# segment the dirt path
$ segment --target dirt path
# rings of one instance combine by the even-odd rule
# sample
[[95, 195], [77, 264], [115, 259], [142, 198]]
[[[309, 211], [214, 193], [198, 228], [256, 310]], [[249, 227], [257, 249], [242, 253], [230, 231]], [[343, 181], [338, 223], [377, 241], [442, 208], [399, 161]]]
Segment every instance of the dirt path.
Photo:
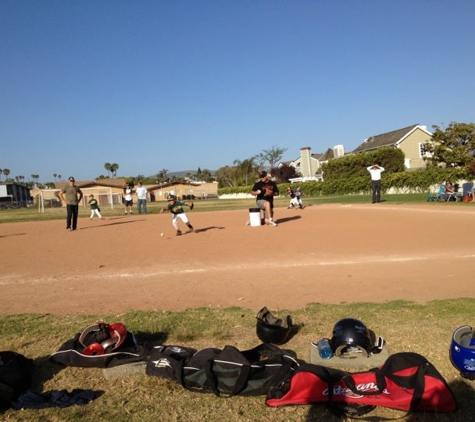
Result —
[[236, 306], [257, 310], [264, 306], [274, 309], [296, 309], [312, 302], [333, 303], [366, 301], [381, 302], [397, 299], [418, 301], [475, 296], [470, 280], [475, 270], [475, 250], [471, 236], [475, 228], [475, 207], [451, 207], [449, 203], [413, 206], [386, 203], [350, 206], [334, 205], [311, 206], [301, 211], [280, 208], [275, 211], [279, 227], [251, 227], [244, 224], [248, 217], [247, 211], [188, 213], [197, 231], [175, 237], [169, 215], [154, 214], [111, 217], [103, 221], [81, 218], [75, 232], [65, 231], [65, 221], [58, 221], [0, 224], [1, 265], [0, 284], [0, 313], [109, 314], [141, 309], [176, 310], [202, 306], [217, 308]]

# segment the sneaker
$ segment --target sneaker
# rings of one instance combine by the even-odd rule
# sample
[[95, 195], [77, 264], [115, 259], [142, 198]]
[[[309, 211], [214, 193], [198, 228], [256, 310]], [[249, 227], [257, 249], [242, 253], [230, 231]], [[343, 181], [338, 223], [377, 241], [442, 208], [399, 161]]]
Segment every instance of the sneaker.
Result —
[[273, 226], [274, 226], [274, 227], [279, 225], [275, 222], [273, 221], [275, 220], [269, 220], [269, 225]]
[[182, 235], [182, 234], [181, 230], [177, 230], [176, 232], [176, 236], [178, 236]]
[[189, 224], [186, 226], [190, 229], [189, 230], [193, 232], [194, 230], [193, 226], [190, 224]]

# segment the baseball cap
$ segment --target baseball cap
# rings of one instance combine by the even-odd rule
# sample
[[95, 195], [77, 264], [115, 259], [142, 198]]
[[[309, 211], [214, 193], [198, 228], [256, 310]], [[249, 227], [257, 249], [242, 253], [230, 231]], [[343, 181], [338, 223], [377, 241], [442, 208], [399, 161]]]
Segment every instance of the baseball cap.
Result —
[[267, 176], [267, 172], [265, 171], [260, 171], [259, 173], [259, 177], [262, 178]]
[[75, 178], [71, 176], [70, 178], [69, 176], [69, 181], [75, 181]]

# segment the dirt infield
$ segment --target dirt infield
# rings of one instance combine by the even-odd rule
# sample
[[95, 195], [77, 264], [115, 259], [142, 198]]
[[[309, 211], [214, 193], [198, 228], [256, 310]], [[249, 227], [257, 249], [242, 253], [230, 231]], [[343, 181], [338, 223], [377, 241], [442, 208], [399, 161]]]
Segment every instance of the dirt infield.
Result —
[[114, 314], [131, 310], [181, 310], [193, 307], [221, 308], [235, 306], [258, 310], [264, 305], [275, 310], [300, 308], [308, 303], [381, 302], [398, 299], [417, 301], [475, 296], [475, 291], [471, 286], [471, 277], [475, 270], [475, 252], [472, 235], [475, 231], [475, 207], [453, 207], [449, 204], [433, 204], [414, 206], [385, 203], [362, 205], [326, 205], [309, 207], [304, 210], [276, 209], [277, 227], [246, 227], [247, 211], [187, 213], [197, 231], [176, 237], [168, 214], [133, 215], [112, 217], [102, 221], [80, 218], [77, 231], [72, 232], [65, 230], [65, 220], [56, 221], [0, 224], [1, 265], [0, 286], [0, 313]]

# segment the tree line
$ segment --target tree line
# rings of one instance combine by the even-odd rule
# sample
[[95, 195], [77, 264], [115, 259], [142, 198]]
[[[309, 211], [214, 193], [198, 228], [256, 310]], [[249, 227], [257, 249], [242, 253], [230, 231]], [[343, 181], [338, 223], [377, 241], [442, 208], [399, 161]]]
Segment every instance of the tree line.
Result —
[[[231, 165], [227, 165], [214, 171], [198, 168], [196, 172], [188, 172], [185, 176], [181, 177], [174, 175], [170, 177], [168, 169], [163, 169], [152, 177], [141, 175], [125, 177], [126, 181], [133, 184], [139, 181], [145, 184], [165, 183], [175, 181], [201, 181], [208, 182], [217, 181], [220, 188], [247, 186], [252, 184], [256, 180], [258, 171], [265, 168], [278, 182], [286, 182], [292, 178], [298, 177], [295, 168], [280, 162], [287, 149], [275, 145], [251, 157], [243, 159], [236, 159]], [[431, 143], [424, 144], [422, 148], [424, 153], [427, 168], [465, 169], [468, 174], [475, 175], [475, 124], [452, 122], [444, 130], [437, 125], [433, 125], [434, 130]], [[390, 172], [400, 172], [404, 171], [402, 151], [398, 150], [390, 154], [384, 148], [374, 151], [350, 155], [330, 161], [322, 166], [326, 179], [342, 179], [355, 176], [364, 169], [367, 162], [379, 162]], [[22, 174], [10, 179], [11, 169], [5, 168], [0, 170], [0, 182], [16, 182], [31, 188], [35, 185], [54, 188], [53, 182], [39, 183], [40, 174], [31, 174], [32, 181], [25, 182], [25, 178]], [[107, 162], [103, 165], [107, 172], [107, 178], [116, 177], [120, 164]], [[61, 174], [53, 173], [54, 182], [62, 180]], [[99, 175], [95, 180], [106, 179], [105, 175]], [[2, 175], [6, 177], [2, 180]]]

